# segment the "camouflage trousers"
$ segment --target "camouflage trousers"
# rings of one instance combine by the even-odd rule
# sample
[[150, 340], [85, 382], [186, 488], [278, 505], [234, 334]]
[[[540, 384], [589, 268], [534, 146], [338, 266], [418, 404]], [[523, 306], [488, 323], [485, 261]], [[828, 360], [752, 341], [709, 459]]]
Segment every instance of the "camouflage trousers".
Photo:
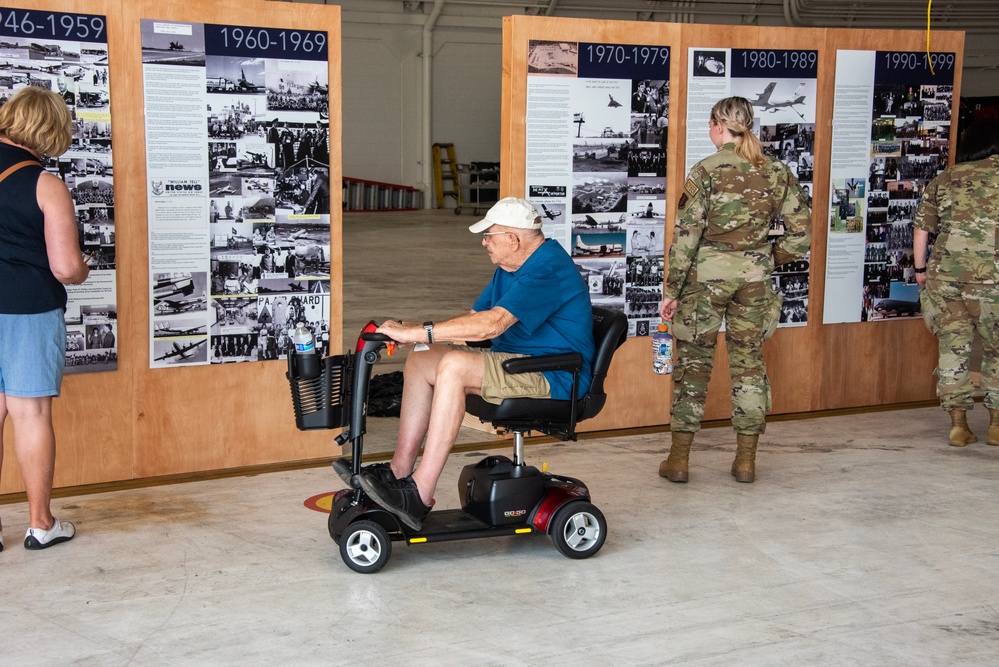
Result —
[[736, 432], [744, 434], [759, 434], [765, 431], [765, 414], [771, 407], [771, 391], [762, 354], [762, 344], [773, 333], [779, 320], [781, 297], [773, 292], [770, 282], [749, 282], [703, 283], [685, 286], [673, 323], [673, 332], [676, 339], [677, 361], [675, 365], [671, 429], [680, 432], [697, 432], [703, 417], [708, 385], [714, 362], [715, 343], [724, 318], [726, 325], [725, 333], [732, 387], [732, 423]]
[[935, 373], [938, 379], [937, 394], [944, 410], [969, 409], [973, 407], [973, 388], [969, 368], [973, 338], [977, 331], [983, 342], [983, 355], [981, 373], [981, 385], [985, 395], [984, 404], [991, 409], [999, 409], [999, 303], [999, 289], [996, 285], [965, 283], [931, 280], [920, 293], [921, 308], [926, 326], [938, 338], [939, 358]]

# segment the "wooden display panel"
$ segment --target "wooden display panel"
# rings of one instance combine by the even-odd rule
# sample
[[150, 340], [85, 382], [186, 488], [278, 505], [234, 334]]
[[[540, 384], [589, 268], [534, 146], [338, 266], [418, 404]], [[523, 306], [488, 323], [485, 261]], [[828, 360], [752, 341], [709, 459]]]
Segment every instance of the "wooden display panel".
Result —
[[[62, 396], [54, 402], [58, 453], [55, 486], [68, 486], [316, 458], [334, 455], [331, 433], [297, 431], [283, 361], [274, 361], [150, 370], [149, 365], [149, 283], [144, 111], [140, 19], [327, 31], [328, 57], [331, 206], [330, 210], [330, 350], [342, 349], [342, 253], [341, 158], [341, 129], [340, 8], [336, 6], [224, 0], [207, 3], [190, 3], [177, 0], [67, 0], [40, 2], [26, 0], [8, 5], [35, 10], [105, 14], [108, 24], [109, 74], [115, 178], [119, 337], [119, 371], [69, 376], [64, 380]], [[13, 451], [13, 433], [7, 428], [1, 494], [23, 490]]]
[[[805, 327], [780, 329], [763, 349], [773, 387], [773, 414], [899, 403], [935, 398], [936, 341], [919, 319], [894, 322], [821, 325], [829, 196], [829, 171], [836, 49], [925, 51], [925, 33], [913, 31], [864, 31], [595, 21], [516, 16], [504, 20], [503, 136], [501, 150], [503, 196], [524, 196], [525, 169], [527, 44], [532, 39], [658, 44], [671, 46], [671, 86], [665, 238], [671, 239], [676, 203], [685, 175], [687, 53], [690, 47], [819, 49], [817, 88], [815, 167], [813, 182], [813, 238], [810, 271], [809, 324]], [[616, 355], [606, 385], [609, 400], [601, 415], [581, 425], [581, 431], [668, 424], [671, 382], [651, 373], [651, 342], [646, 338], [629, 339]], [[731, 410], [727, 352], [721, 334], [704, 419], [728, 419]], [[964, 33], [933, 31], [932, 51], [955, 51], [957, 58], [953, 100], [959, 100]], [[957, 133], [952, 125], [951, 152], [953, 156]]]

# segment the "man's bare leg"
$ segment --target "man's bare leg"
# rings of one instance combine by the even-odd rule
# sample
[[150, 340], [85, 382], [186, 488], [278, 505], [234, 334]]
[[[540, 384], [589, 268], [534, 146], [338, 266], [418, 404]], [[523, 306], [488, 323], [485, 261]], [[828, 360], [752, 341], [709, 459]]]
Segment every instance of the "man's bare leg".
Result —
[[420, 352], [410, 351], [405, 364], [404, 373], [404, 386], [400, 414], [400, 425], [396, 450], [391, 463], [393, 473], [399, 480], [408, 476], [413, 472], [419, 451], [428, 428], [434, 395], [434, 386], [436, 382], [437, 365], [441, 359], [451, 348], [446, 345], [434, 345], [428, 350]]
[[437, 364], [423, 456], [419, 467], [413, 475], [423, 503], [430, 506], [439, 479], [458, 434], [465, 411], [465, 398], [468, 393], [480, 393], [483, 379], [483, 363], [481, 355], [475, 352], [448, 351]]

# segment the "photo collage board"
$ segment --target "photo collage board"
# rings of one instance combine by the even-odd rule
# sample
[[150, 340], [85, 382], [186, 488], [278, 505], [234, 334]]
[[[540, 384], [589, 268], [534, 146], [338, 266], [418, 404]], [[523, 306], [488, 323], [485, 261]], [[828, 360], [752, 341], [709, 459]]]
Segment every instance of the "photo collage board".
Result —
[[326, 32], [316, 31], [142, 20], [142, 43], [146, 121], [151, 301], [151, 367], [255, 361], [285, 358], [293, 329], [302, 323], [312, 331], [317, 348], [328, 355], [329, 336], [330, 204], [328, 56]]
[[[695, 48], [689, 48], [686, 154], [686, 173], [699, 161], [717, 152], [708, 134], [711, 109], [718, 100], [732, 96], [742, 96], [752, 103], [754, 114], [754, 131], [760, 139], [765, 154], [784, 163], [801, 184], [811, 206], [813, 188], [818, 52], [813, 50]], [[775, 266], [772, 281], [775, 290], [783, 295], [783, 303], [779, 327], [791, 327], [808, 325], [810, 254], [800, 261]], [[771, 241], [778, 238], [786, 231], [775, 223], [770, 231]]]
[[629, 336], [647, 336], [658, 323], [664, 264], [665, 197], [668, 124], [670, 47], [664, 46], [545, 41], [529, 41], [526, 166], [526, 192], [543, 216], [546, 237], [557, 239], [571, 255], [588, 286], [592, 304], [626, 313], [629, 323]]
[[111, 121], [106, 17], [98, 15], [0, 8], [0, 107], [21, 88], [32, 86], [56, 92], [64, 99], [71, 116], [71, 145], [62, 156], [43, 158], [43, 167], [66, 183], [73, 201], [80, 247], [91, 272], [85, 284], [67, 286], [68, 299], [66, 311], [66, 374], [113, 371], [118, 369], [117, 341], [118, 335], [115, 235], [115, 203], [113, 183]]
[[913, 256], [913, 219], [925, 185], [948, 166], [956, 54], [934, 53], [838, 50], [832, 144], [831, 191], [823, 323], [880, 321], [921, 315]]

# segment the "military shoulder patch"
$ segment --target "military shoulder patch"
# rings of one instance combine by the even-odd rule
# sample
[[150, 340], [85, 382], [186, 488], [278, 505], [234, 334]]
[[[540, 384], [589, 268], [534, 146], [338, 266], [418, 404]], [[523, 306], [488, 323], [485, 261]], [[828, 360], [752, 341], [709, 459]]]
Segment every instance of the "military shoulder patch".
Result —
[[696, 197], [700, 190], [696, 183], [690, 179], [686, 179], [684, 186], [683, 193], [678, 203], [678, 209], [683, 211], [690, 199]]

